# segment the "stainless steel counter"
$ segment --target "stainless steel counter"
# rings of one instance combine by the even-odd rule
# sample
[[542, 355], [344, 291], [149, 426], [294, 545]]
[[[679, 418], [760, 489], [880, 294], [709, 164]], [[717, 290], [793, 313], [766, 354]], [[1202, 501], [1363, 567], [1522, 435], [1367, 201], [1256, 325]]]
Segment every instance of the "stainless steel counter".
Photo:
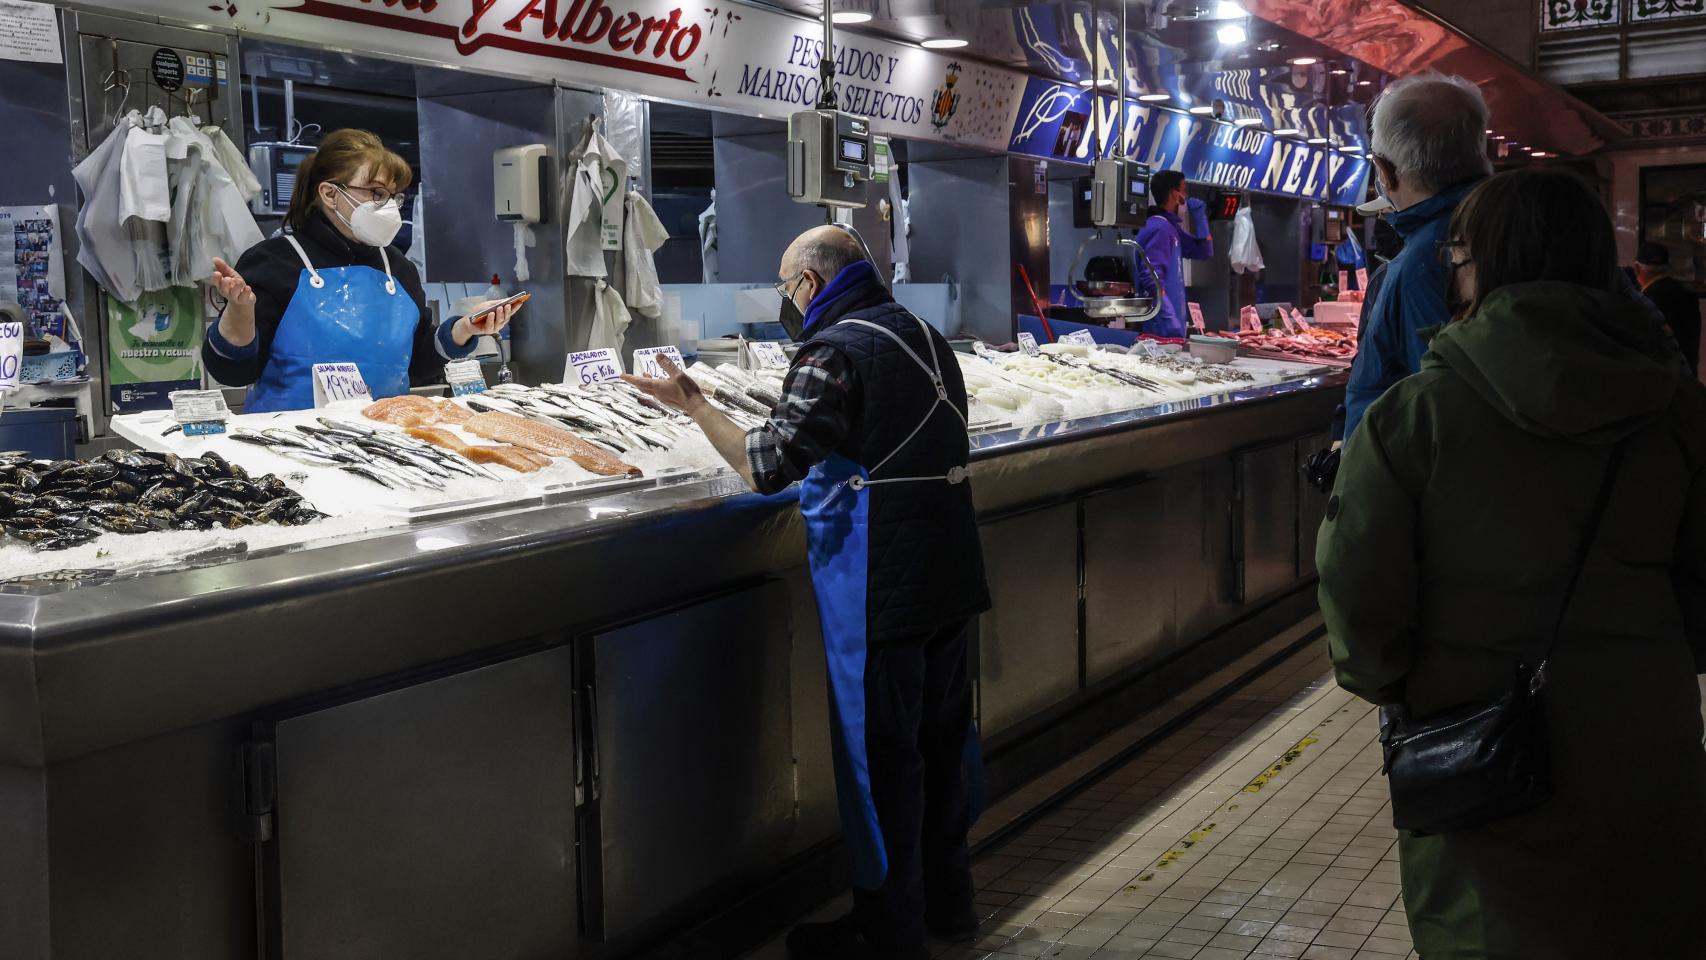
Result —
[[[11, 840], [1, 848], [0, 956], [23, 958], [617, 956], [702, 918], [835, 836], [820, 644], [803, 558], [802, 527], [788, 497], [754, 498], [729, 475], [571, 502], [493, 512], [111, 582], [0, 592], [0, 817]], [[1313, 539], [1296, 466], [1328, 421], [1343, 378], [1286, 383], [1192, 402], [974, 438], [974, 486], [997, 606], [981, 623], [977, 670], [984, 737], [1003, 782], [1022, 776], [1039, 744], [1067, 729], [1074, 708], [1215, 655], [1212, 638], [1309, 582]]]

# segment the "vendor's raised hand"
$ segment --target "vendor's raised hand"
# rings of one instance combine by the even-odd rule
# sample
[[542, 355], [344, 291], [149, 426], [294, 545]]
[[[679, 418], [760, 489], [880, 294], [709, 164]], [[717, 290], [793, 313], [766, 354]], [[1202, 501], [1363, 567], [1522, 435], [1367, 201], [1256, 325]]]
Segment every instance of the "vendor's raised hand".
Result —
[[1194, 214], [1206, 211], [1206, 202], [1200, 198], [1192, 196], [1187, 199], [1187, 208]]
[[252, 308], [256, 301], [256, 297], [252, 288], [238, 272], [222, 259], [216, 257], [213, 262], [215, 273], [210, 282], [220, 295], [226, 299], [228, 303], [243, 308]]
[[454, 338], [458, 345], [464, 345], [474, 337], [495, 335], [510, 323], [514, 316], [521, 308], [520, 302], [492, 309], [495, 304], [503, 303], [503, 300], [487, 300], [478, 304], [465, 316], [457, 320], [454, 330]]
[[665, 404], [691, 414], [706, 401], [698, 384], [673, 363], [667, 355], [659, 354], [655, 359], [667, 376], [661, 378], [643, 377], [623, 374], [622, 380]]

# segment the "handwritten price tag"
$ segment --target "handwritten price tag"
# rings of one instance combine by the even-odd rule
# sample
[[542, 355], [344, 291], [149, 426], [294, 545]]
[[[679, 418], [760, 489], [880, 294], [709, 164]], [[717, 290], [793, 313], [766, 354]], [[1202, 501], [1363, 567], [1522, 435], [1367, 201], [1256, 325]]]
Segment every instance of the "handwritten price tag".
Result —
[[355, 363], [333, 363], [315, 364], [312, 369], [314, 400], [315, 408], [321, 408], [330, 403], [345, 400], [372, 400], [371, 393]]
[[619, 379], [622, 369], [619, 357], [613, 348], [599, 348], [599, 349], [569, 353], [563, 381], [570, 383], [578, 383], [583, 386]]
[[747, 344], [755, 366], [759, 369], [787, 369], [790, 365], [788, 357], [780, 344], [768, 341], [752, 341]]
[[1206, 326], [1201, 305], [1196, 302], [1187, 302], [1188, 310], [1191, 324], [1198, 332], [1206, 332]]
[[685, 369], [685, 362], [677, 347], [672, 344], [662, 347], [644, 348], [633, 351], [633, 365], [636, 375], [655, 378], [665, 378], [667, 375], [655, 358], [660, 354], [668, 356], [678, 369]]
[[1018, 344], [1024, 353], [1031, 356], [1035, 356], [1039, 354], [1039, 349], [1038, 344], [1034, 336], [1028, 332], [1019, 332], [1017, 339]]
[[1261, 333], [1264, 328], [1257, 309], [1252, 305], [1247, 305], [1240, 309], [1240, 328], [1242, 332]]
[[1059, 342], [1064, 343], [1070, 343], [1094, 346], [1095, 340], [1088, 330], [1078, 330], [1066, 334], [1058, 338]]
[[1302, 313], [1298, 309], [1294, 308], [1289, 312], [1289, 326], [1292, 332], [1298, 332], [1309, 329], [1310, 325]]
[[14, 322], [0, 323], [0, 394], [16, 389], [19, 385], [21, 372], [23, 343], [25, 335], [23, 324]]
[[1357, 288], [1362, 291], [1367, 291], [1369, 282], [1368, 272], [1366, 268], [1357, 268], [1355, 272], [1357, 281]]

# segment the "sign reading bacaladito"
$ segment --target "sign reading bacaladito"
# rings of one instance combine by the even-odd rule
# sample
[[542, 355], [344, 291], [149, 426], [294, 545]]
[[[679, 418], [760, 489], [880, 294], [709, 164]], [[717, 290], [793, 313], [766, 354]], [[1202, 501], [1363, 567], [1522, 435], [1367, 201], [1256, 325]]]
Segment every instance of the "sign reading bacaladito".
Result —
[[[436, 61], [496, 73], [602, 86], [741, 112], [779, 117], [816, 105], [820, 91], [819, 65], [825, 54], [820, 27], [809, 19], [726, 2], [686, 3], [681, 0], [247, 0], [211, 5], [205, 0], [94, 0], [94, 5], [133, 15], [154, 15], [236, 29], [257, 36]], [[830, 53], [837, 67], [836, 90], [840, 108], [869, 117], [876, 132], [912, 138], [955, 141], [997, 150], [1004, 149], [1025, 78], [1012, 70], [960, 62], [930, 51], [875, 38], [838, 33], [842, 39]]]

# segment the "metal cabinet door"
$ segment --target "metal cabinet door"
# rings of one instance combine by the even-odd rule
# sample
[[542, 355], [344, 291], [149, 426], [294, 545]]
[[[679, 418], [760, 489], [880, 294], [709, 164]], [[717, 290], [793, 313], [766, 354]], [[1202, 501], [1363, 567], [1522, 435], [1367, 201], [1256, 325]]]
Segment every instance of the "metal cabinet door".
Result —
[[1172, 649], [1176, 630], [1175, 583], [1179, 576], [1178, 545], [1170, 542], [1166, 485], [1159, 479], [1108, 491], [1083, 499], [1083, 528], [1086, 683], [1093, 685], [1133, 665]]
[[458, 960], [501, 955], [513, 958], [573, 957], [577, 940], [574, 827], [575, 771], [572, 651], [565, 646], [289, 719], [276, 723], [278, 907], [284, 959], [319, 960], [400, 958]]
[[772, 870], [786, 855], [797, 823], [791, 725], [789, 596], [784, 583], [772, 581], [591, 638], [593, 690], [594, 797], [587, 822], [586, 911], [589, 935], [615, 941], [657, 932], [702, 896]]
[[978, 651], [980, 724], [983, 737], [989, 737], [1072, 695], [1079, 687], [1079, 595], [1077, 505], [1073, 503], [1038, 510], [983, 525], [980, 530], [994, 608], [981, 620]]
[[1297, 580], [1298, 523], [1295, 442], [1281, 444], [1247, 452], [1239, 456], [1239, 479], [1242, 509], [1243, 602], [1248, 605], [1261, 601], [1293, 585]]

